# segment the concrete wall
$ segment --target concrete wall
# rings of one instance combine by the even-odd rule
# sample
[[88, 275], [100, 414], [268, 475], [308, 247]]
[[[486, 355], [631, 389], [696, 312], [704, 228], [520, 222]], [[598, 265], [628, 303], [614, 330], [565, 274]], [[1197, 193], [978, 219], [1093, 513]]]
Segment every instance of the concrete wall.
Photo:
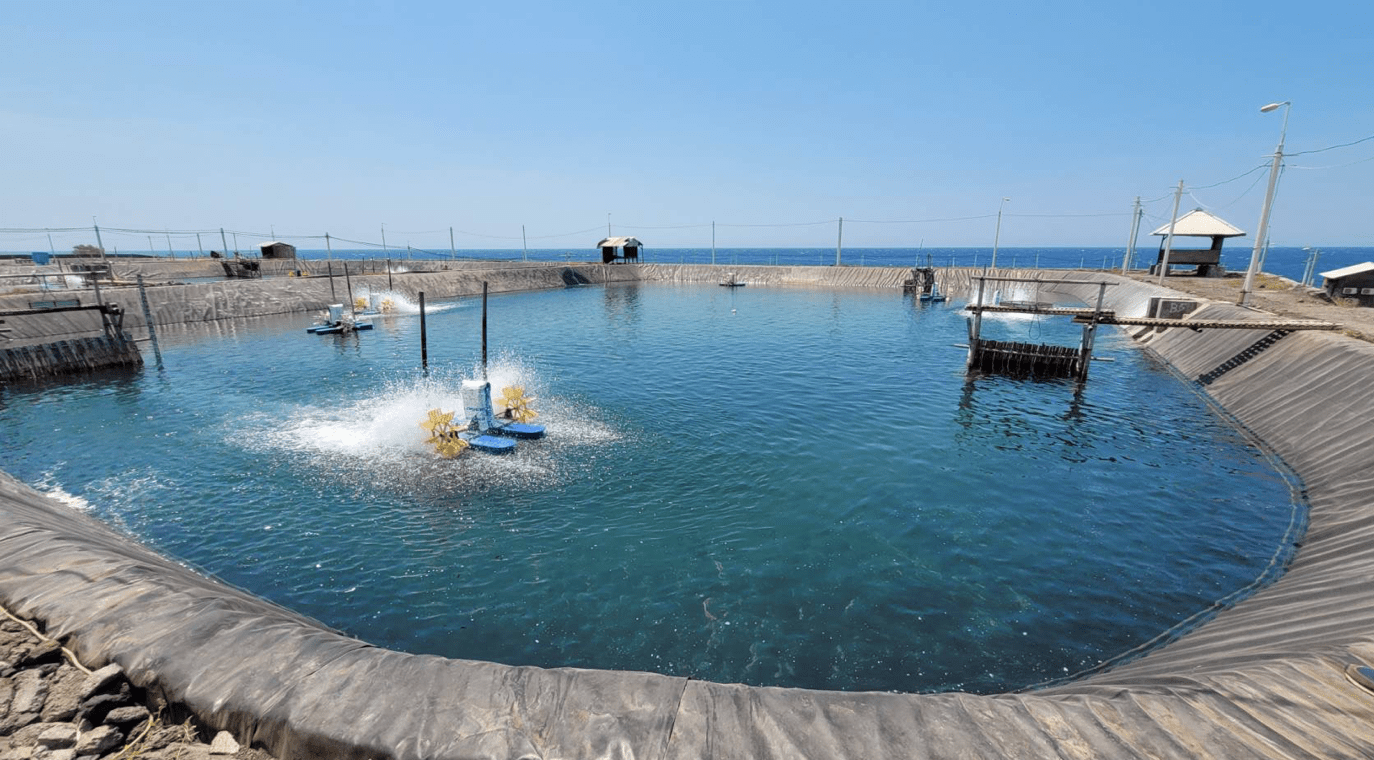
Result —
[[[507, 758], [1100, 757], [1369, 757], [1374, 746], [1374, 696], [1344, 678], [1345, 665], [1374, 657], [1374, 435], [1368, 422], [1374, 409], [1374, 346], [1330, 333], [1297, 333], [1214, 382], [1207, 392], [1279, 453], [1304, 479], [1311, 505], [1311, 531], [1285, 577], [1159, 651], [1083, 681], [1035, 692], [992, 696], [822, 692], [709, 683], [642, 673], [526, 668], [409, 655], [377, 649], [177, 565], [13, 481], [0, 476], [0, 600], [19, 613], [41, 619], [94, 665], [117, 660], [137, 683], [284, 757]], [[1188, 378], [1207, 372], [1267, 331], [1152, 332], [1147, 345]], [[1108, 306], [1125, 315], [1140, 314], [1157, 288], [1123, 280], [1109, 291]], [[696, 268], [646, 265], [610, 268], [668, 283], [720, 275]], [[830, 269], [844, 287], [892, 287], [893, 270]], [[1212, 304], [1198, 318], [1245, 318], [1254, 312]], [[1060, 286], [1062, 292], [1085, 300], [1097, 287]], [[792, 271], [775, 275], [805, 279], [811, 273]]]
[[[385, 262], [369, 262], [381, 265], [383, 273], [343, 277], [341, 265], [334, 268], [338, 276], [331, 277], [275, 277], [263, 279], [238, 279], [186, 284], [160, 284], [145, 274], [145, 290], [155, 325], [183, 324], [269, 315], [319, 313], [332, 303], [347, 303], [350, 284], [355, 297], [371, 292], [393, 290], [413, 299], [423, 290], [429, 300], [480, 295], [485, 280], [491, 293], [563, 288], [574, 282], [601, 283], [637, 278], [633, 267], [510, 262], [457, 262], [450, 270], [385, 275]], [[89, 311], [9, 317], [6, 322], [13, 345], [91, 334], [100, 330], [99, 316]], [[102, 300], [119, 304], [125, 312], [124, 327], [138, 339], [146, 335], [146, 324], [138, 287], [101, 285]], [[28, 293], [0, 296], [0, 311], [27, 309], [31, 301], [79, 297], [84, 305], [97, 303], [94, 289], [49, 293]], [[202, 262], [159, 262], [137, 266], [164, 275], [168, 267], [192, 268], [206, 264]], [[121, 265], [120, 280], [126, 284], [139, 273], [132, 264]], [[182, 273], [177, 277], [196, 276]]]

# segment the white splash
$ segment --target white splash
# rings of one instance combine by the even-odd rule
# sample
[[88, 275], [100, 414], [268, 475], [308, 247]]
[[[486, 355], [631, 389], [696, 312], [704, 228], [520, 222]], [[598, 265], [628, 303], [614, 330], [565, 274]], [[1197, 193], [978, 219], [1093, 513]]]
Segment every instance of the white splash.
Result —
[[89, 512], [92, 506], [88, 500], [82, 497], [74, 495], [68, 492], [56, 481], [54, 473], [48, 471], [39, 482], [34, 485], [35, 489], [47, 496], [65, 505], [78, 511]]
[[[390, 300], [392, 305], [390, 311], [381, 312], [381, 316], [418, 315], [420, 311], [418, 300], [413, 300], [408, 296], [402, 293], [390, 290], [363, 291], [360, 295], [372, 304], [379, 304], [386, 300]], [[425, 310], [427, 314], [432, 314], [462, 308], [463, 304], [456, 300], [437, 302], [427, 300]]]
[[[613, 428], [593, 418], [594, 409], [546, 395], [543, 384], [519, 360], [503, 356], [491, 364], [487, 373], [498, 408], [502, 389], [513, 384], [524, 388], [539, 415], [535, 422], [546, 426], [547, 436], [539, 441], [520, 441], [514, 455], [496, 456], [471, 452], [452, 460], [439, 459], [425, 442], [428, 434], [419, 424], [433, 408], [463, 416], [460, 376], [416, 378], [385, 383], [360, 397], [297, 405], [225, 423], [224, 439], [252, 449], [305, 455], [305, 466], [393, 487], [409, 487], [419, 478], [443, 480], [452, 488], [467, 488], [477, 481], [536, 484], [558, 482], [568, 470], [571, 449], [583, 450], [572, 458], [585, 459], [585, 447], [603, 445], [622, 437]], [[479, 366], [470, 373], [480, 377]]]

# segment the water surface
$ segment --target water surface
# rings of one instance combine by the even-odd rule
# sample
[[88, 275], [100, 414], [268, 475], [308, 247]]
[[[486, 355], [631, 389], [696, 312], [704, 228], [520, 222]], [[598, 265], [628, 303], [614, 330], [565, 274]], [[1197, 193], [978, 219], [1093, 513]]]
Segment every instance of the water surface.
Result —
[[[1288, 557], [1305, 513], [1289, 476], [1187, 387], [1120, 336], [1104, 333], [1088, 384], [963, 377], [965, 323], [958, 304], [924, 306], [892, 292], [630, 285], [503, 296], [490, 301], [493, 382], [525, 384], [551, 434], [504, 459], [476, 454], [439, 461], [424, 446], [418, 422], [429, 408], [456, 409], [460, 379], [477, 372], [481, 314], [474, 300], [428, 315], [430, 373], [419, 372], [418, 319], [410, 314], [379, 320], [378, 330], [353, 336], [307, 336], [304, 319], [259, 319], [162, 333], [165, 368], [0, 390], [0, 465], [19, 478], [62, 496], [177, 558], [372, 643], [413, 652], [522, 664], [645, 670], [717, 681], [839, 689], [1002, 691], [1076, 673], [1154, 639], [1188, 618], [1274, 577]], [[987, 319], [989, 337], [1073, 344], [1078, 332], [1067, 320]]]

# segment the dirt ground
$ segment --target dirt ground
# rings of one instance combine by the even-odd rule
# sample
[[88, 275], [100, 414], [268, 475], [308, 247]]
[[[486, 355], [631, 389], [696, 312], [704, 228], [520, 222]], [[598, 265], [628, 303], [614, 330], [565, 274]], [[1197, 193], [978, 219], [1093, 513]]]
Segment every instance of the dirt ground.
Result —
[[[1340, 324], [1344, 334], [1374, 343], [1374, 308], [1347, 306], [1331, 302], [1319, 289], [1303, 287], [1294, 281], [1273, 275], [1257, 275], [1249, 306], [1276, 315], [1296, 318], [1321, 320]], [[1170, 276], [1165, 279], [1165, 286], [1188, 294], [1222, 302], [1238, 303], [1243, 282], [1243, 273], [1237, 273], [1219, 278], [1206, 278], [1189, 275]], [[1127, 275], [1143, 282], [1156, 283], [1158, 278], [1140, 271]]]

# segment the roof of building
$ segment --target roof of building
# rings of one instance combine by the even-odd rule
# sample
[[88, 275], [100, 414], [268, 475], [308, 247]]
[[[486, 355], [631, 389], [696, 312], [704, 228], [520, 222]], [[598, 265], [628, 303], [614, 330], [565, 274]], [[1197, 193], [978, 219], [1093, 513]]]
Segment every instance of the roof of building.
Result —
[[1365, 262], [1363, 263], [1325, 272], [1320, 273], [1322, 277], [1329, 279], [1337, 279], [1351, 275], [1374, 271], [1374, 262]]
[[[1243, 236], [1247, 233], [1202, 209], [1196, 209], [1178, 218], [1175, 223], [1174, 236], [1224, 237]], [[1167, 236], [1170, 224], [1166, 223], [1150, 234], [1157, 236]]]
[[599, 248], [606, 247], [631, 247], [636, 248], [643, 247], [642, 243], [636, 238], [632, 237], [609, 237], [602, 240], [595, 245]]
[[266, 248], [278, 246], [287, 246], [292, 248], [296, 247], [293, 245], [288, 243], [277, 241], [270, 241], [257, 244], [261, 248]]

